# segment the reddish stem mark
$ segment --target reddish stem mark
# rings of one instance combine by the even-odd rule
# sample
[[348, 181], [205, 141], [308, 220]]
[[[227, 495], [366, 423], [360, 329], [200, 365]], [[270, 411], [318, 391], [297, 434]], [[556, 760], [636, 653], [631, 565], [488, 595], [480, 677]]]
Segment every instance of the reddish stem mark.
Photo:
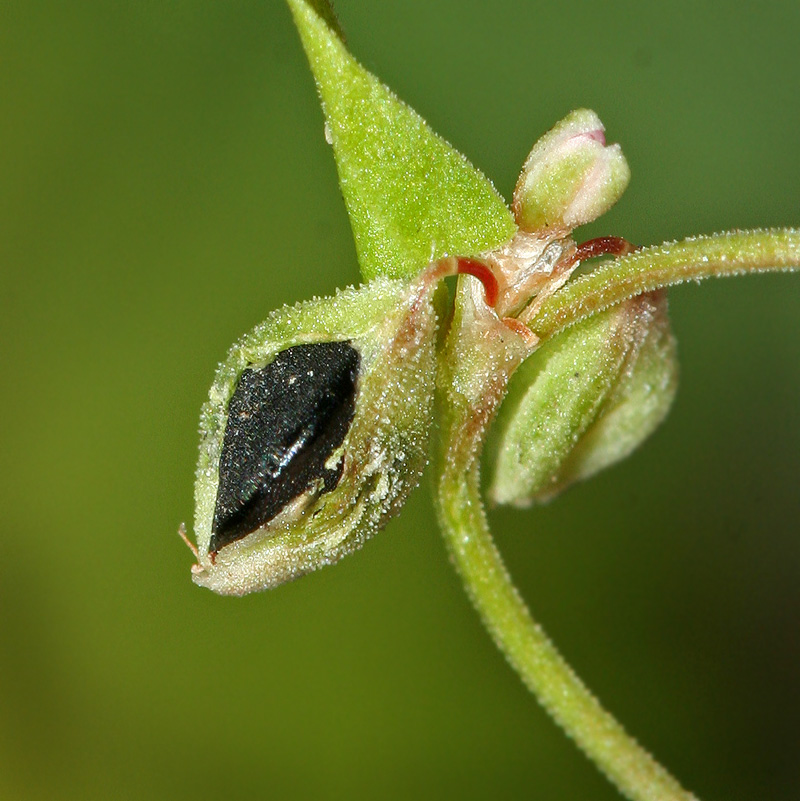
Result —
[[637, 249], [637, 248], [625, 239], [621, 237], [613, 236], [605, 236], [589, 240], [577, 246], [576, 250], [573, 256], [575, 261], [583, 261], [587, 259], [609, 254], [616, 256], [620, 256], [625, 255]]
[[499, 285], [496, 277], [487, 265], [480, 261], [474, 259], [463, 257], [457, 257], [457, 273], [471, 275], [479, 279], [483, 285], [485, 294], [485, 301], [489, 307], [494, 307], [497, 301], [499, 293]]
[[533, 333], [529, 327], [516, 318], [508, 317], [504, 317], [502, 320], [503, 324], [518, 335], [528, 344], [532, 346], [538, 344], [539, 338]]

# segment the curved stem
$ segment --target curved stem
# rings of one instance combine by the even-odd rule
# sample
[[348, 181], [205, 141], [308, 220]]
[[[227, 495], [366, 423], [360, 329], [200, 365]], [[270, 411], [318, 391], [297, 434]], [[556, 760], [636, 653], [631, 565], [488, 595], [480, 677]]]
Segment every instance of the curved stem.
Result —
[[632, 801], [693, 801], [694, 797], [682, 789], [675, 779], [633, 740], [581, 682], [533, 618], [511, 580], [490, 533], [480, 493], [479, 460], [487, 428], [504, 395], [509, 377], [530, 351], [523, 339], [514, 336], [499, 320], [481, 313], [468, 284], [462, 277], [459, 283], [454, 312], [438, 365], [437, 397], [440, 413], [436, 503], [445, 540], [470, 597], [495, 642], [541, 704], [594, 763]]
[[633, 801], [696, 801], [696, 797], [681, 788], [677, 781], [642, 748], [602, 706], [565, 661], [541, 627], [535, 622], [513, 583], [490, 534], [479, 492], [477, 460], [471, 456], [472, 464], [465, 470], [462, 455], [450, 448], [443, 458], [438, 490], [438, 508], [446, 542], [471, 599], [496, 643], [528, 688], [556, 721], [622, 794]]
[[691, 280], [756, 272], [800, 269], [800, 229], [776, 229], [763, 231], [745, 231], [690, 238], [681, 242], [645, 248], [603, 264], [590, 273], [568, 283], [544, 302], [528, 325], [542, 341], [584, 318], [641, 293]]

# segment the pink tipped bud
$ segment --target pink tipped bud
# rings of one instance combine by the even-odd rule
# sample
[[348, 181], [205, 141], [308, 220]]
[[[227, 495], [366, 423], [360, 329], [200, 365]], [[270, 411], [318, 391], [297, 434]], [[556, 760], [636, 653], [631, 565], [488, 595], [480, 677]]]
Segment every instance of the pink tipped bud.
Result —
[[630, 171], [619, 145], [606, 145], [603, 126], [597, 115], [592, 111], [581, 109], [572, 112], [536, 142], [523, 167], [514, 192], [513, 210], [520, 229], [532, 231], [551, 229], [570, 231], [597, 218], [608, 210], [619, 198], [628, 184]]

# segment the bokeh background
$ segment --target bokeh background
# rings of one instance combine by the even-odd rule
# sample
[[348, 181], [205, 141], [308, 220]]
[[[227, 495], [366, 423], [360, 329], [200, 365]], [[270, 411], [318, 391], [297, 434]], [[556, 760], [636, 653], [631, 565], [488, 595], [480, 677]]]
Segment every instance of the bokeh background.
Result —
[[[279, 0], [72, 2], [7, 0], [0, 14], [0, 471], [2, 559], [0, 566], [0, 797], [10, 799], [427, 799], [458, 798], [615, 799], [615, 793], [536, 706], [481, 629], [443, 552], [426, 485], [382, 535], [339, 565], [263, 595], [224, 600], [190, 584], [191, 557], [174, 532], [191, 515], [197, 417], [216, 364], [232, 341], [276, 307], [358, 280], [353, 247], [311, 79], [287, 9]], [[800, 457], [800, 275], [736, 279], [674, 290], [670, 299], [682, 357], [682, 387], [668, 423], [629, 461], [539, 510], [493, 512], [499, 545], [533, 610], [586, 681], [631, 730], [703, 799], [796, 799], [800, 793], [800, 549], [797, 477]], [[796, 1], [733, 4], [679, 0], [669, 4], [435, 0], [339, 1], [337, 7], [353, 51], [490, 176], [507, 197], [533, 139], [575, 106], [594, 107], [629, 158], [634, 179], [622, 203], [584, 234], [616, 233], [641, 244], [736, 227], [800, 224], [800, 7]]]

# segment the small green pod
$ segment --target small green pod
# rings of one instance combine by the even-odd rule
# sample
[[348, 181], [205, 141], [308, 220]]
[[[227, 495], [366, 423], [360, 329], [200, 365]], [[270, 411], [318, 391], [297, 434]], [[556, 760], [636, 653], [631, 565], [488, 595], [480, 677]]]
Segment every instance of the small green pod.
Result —
[[201, 442], [195, 489], [197, 561], [193, 568], [193, 582], [221, 594], [238, 595], [273, 587], [335, 561], [360, 546], [399, 510], [426, 465], [432, 414], [436, 316], [431, 300], [436, 283], [423, 275], [414, 282], [379, 279], [367, 285], [278, 310], [232, 348], [218, 370], [200, 419]]
[[644, 294], [585, 320], [542, 346], [515, 373], [495, 424], [488, 495], [494, 503], [521, 506], [548, 501], [571, 484], [588, 477], [628, 456], [664, 419], [672, 403], [677, 385], [676, 343], [670, 327], [665, 292]]

